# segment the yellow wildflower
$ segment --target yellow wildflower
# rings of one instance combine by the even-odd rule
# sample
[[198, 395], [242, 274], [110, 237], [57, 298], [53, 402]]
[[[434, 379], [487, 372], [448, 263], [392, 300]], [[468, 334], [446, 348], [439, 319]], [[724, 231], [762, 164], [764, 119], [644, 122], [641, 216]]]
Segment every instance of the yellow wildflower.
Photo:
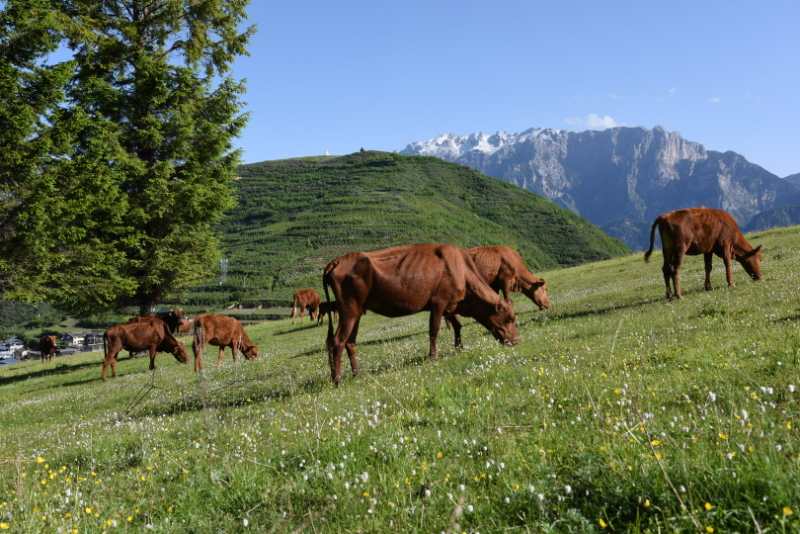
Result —
[[85, 513], [90, 514], [92, 513], [92, 508], [90, 506], [86, 506], [85, 509]]
[[0, 530], [6, 530], [10, 528], [10, 524], [6, 522], [0, 522]]
[[662, 441], [658, 439], [653, 439], [650, 443], [653, 447], [657, 447], [661, 445], [662, 443]]
[[436, 457], [437, 459], [441, 459], [443, 458], [443, 454], [440, 450], [439, 452], [437, 452]]
[[644, 504], [644, 506], [645, 508], [649, 508], [651, 505], [651, 501], [649, 499], [645, 499]]
[[711, 511], [714, 507], [710, 502], [706, 502], [704, 505], [705, 510], [707, 511]]
[[605, 529], [608, 525], [604, 520], [603, 518], [598, 518], [598, 524], [601, 528]]
[[789, 506], [784, 506], [782, 510], [783, 514], [784, 517], [788, 517], [794, 514], [794, 513], [793, 509]]
[[45, 463], [45, 459], [43, 457], [39, 456], [36, 457], [36, 462], [37, 464], [41, 464]]
[[726, 440], [728, 439], [728, 435], [726, 433], [722, 432], [721, 431], [718, 435], [721, 440]]
[[369, 497], [369, 492], [365, 490], [362, 494], [363, 497]]
[[716, 530], [711, 526], [709, 525], [705, 527], [705, 531], [709, 534], [714, 534], [712, 533]]

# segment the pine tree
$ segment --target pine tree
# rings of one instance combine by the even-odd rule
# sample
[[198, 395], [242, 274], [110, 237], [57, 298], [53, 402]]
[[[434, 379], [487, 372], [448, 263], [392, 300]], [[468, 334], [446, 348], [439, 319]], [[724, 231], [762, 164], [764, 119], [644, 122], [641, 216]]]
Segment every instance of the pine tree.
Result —
[[127, 274], [137, 282], [131, 298], [144, 310], [159, 302], [166, 292], [195, 284], [207, 276], [217, 260], [218, 243], [212, 227], [233, 203], [231, 184], [238, 162], [238, 153], [230, 145], [245, 124], [246, 116], [240, 112], [240, 97], [245, 87], [230, 77], [230, 66], [235, 57], [246, 53], [246, 46], [253, 29], [238, 30], [245, 17], [246, 0], [74, 0], [62, 2], [71, 23], [67, 30], [70, 48], [75, 51], [76, 74], [69, 93], [72, 105], [113, 123], [117, 130], [108, 142], [118, 144], [123, 156], [115, 163], [125, 169], [121, 189], [126, 193], [125, 222], [133, 231], [126, 241]]

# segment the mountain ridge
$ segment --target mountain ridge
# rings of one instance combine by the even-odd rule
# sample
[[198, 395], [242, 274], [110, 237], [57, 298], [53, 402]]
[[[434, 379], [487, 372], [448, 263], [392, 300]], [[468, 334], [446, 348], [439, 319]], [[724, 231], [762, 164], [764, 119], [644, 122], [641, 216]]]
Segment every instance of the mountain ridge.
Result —
[[428, 140], [410, 143], [399, 153], [428, 155], [467, 165], [484, 173], [540, 194], [581, 215], [630, 246], [640, 249], [646, 245], [649, 225], [659, 213], [683, 207], [704, 205], [729, 210], [744, 228], [758, 213], [800, 204], [800, 187], [780, 178], [733, 151], [718, 152], [658, 126], [651, 129], [640, 127], [624, 127], [578, 132], [548, 128], [532, 128], [518, 133], [498, 132], [494, 134], [478, 133], [463, 135], [445, 134]]

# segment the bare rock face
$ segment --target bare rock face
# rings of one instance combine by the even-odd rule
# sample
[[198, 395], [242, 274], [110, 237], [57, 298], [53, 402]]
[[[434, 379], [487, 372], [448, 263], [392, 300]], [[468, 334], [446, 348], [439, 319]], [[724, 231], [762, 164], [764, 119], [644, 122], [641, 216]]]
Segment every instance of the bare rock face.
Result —
[[744, 229], [758, 213], [800, 204], [800, 187], [769, 172], [733, 152], [722, 153], [705, 149], [701, 144], [685, 140], [677, 133], [658, 127], [652, 129], [619, 127], [600, 131], [573, 132], [553, 129], [530, 129], [520, 133], [472, 134], [465, 136], [446, 134], [430, 140], [409, 144], [401, 153], [433, 156], [470, 166], [482, 172], [540, 194], [574, 211], [634, 248], [646, 247], [651, 222], [661, 212], [692, 206], [720, 207], [731, 212]]

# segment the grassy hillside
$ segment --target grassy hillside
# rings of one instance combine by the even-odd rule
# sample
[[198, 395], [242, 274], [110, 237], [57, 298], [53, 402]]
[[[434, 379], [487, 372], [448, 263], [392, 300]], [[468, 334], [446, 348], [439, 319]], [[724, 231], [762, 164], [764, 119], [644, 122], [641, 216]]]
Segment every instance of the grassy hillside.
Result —
[[495, 532], [502, 531], [751, 532], [796, 532], [800, 527], [800, 435], [800, 338], [797, 288], [800, 283], [800, 232], [793, 228], [763, 232], [752, 239], [765, 247], [764, 280], [754, 284], [736, 267], [737, 288], [727, 290], [720, 261], [713, 272], [714, 292], [702, 292], [702, 258], [688, 258], [684, 274], [684, 301], [664, 302], [658, 253], [648, 265], [637, 255], [543, 273], [551, 285], [552, 310], [540, 313], [518, 295], [515, 302], [523, 343], [504, 349], [470, 320], [464, 332], [465, 350], [455, 351], [444, 328], [439, 361], [427, 361], [427, 314], [392, 320], [369, 314], [363, 318], [359, 341], [363, 374], [333, 389], [323, 349], [325, 329], [283, 320], [247, 327], [266, 355], [256, 361], [213, 367], [213, 349], [206, 354], [207, 372], [201, 381], [169, 355], [159, 355], [153, 385], [145, 358], [121, 361], [119, 379], [99, 382], [99, 355], [73, 357], [45, 366], [32, 362], [1, 370], [0, 521], [17, 532], [122, 530], [139, 531], [147, 525], [160, 532], [239, 532], [246, 526], [258, 532]]
[[619, 255], [627, 249], [585, 221], [545, 199], [514, 186], [480, 174], [465, 167], [432, 158], [403, 156], [379, 152], [364, 152], [342, 157], [303, 158], [246, 165], [240, 169], [239, 204], [222, 225], [224, 249], [230, 265], [225, 284], [212, 284], [178, 299], [183, 303], [224, 303], [232, 300], [287, 300], [295, 288], [306, 286], [319, 287], [322, 268], [331, 259], [343, 253], [417, 242], [450, 242], [467, 246], [482, 244], [507, 244], [517, 247], [530, 264], [537, 268], [571, 265]]

